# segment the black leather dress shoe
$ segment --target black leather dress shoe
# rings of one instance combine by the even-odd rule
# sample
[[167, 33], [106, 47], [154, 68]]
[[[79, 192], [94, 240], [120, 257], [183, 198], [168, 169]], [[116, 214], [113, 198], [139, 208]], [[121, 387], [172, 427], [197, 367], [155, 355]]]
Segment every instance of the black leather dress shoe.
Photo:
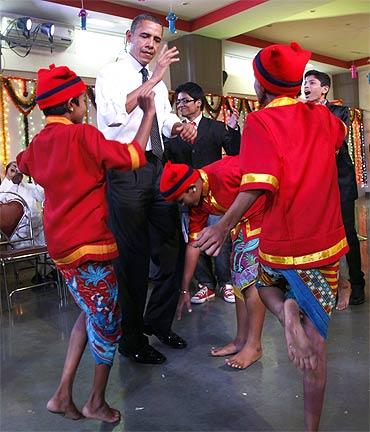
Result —
[[185, 340], [175, 333], [171, 331], [167, 332], [169, 333], [164, 334], [153, 332], [154, 335], [163, 343], [173, 348], [179, 349], [183, 349], [187, 346], [187, 342]]
[[352, 292], [349, 301], [349, 305], [359, 305], [364, 303], [365, 301], [365, 296], [364, 292], [358, 292], [360, 293]]
[[161, 364], [166, 361], [166, 357], [158, 351], [149, 345], [145, 345], [140, 349], [135, 352], [125, 350], [121, 348], [118, 348], [119, 353], [126, 357], [127, 357], [134, 361], [138, 363], [147, 364]]

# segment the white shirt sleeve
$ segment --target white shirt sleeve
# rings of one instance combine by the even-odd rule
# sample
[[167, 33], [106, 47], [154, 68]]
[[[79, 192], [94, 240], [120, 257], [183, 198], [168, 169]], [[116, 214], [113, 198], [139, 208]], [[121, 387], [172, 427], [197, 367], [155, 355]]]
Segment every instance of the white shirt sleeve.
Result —
[[127, 123], [129, 119], [125, 106], [126, 106], [127, 91], [124, 91], [121, 81], [125, 81], [116, 75], [115, 64], [108, 66], [100, 72], [98, 73], [96, 81], [95, 94], [96, 103], [99, 108], [98, 125], [99, 129], [102, 130], [107, 127], [118, 127]]

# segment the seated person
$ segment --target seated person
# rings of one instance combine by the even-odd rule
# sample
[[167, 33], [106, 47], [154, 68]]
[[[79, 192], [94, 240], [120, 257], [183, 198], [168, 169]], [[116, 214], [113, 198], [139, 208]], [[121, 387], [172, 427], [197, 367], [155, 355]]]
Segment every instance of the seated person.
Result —
[[[36, 184], [25, 181], [23, 174], [19, 171], [15, 161], [10, 161], [6, 167], [5, 177], [0, 185], [0, 192], [5, 192], [0, 195], [0, 201], [8, 201], [14, 198], [13, 192], [24, 199], [28, 207], [27, 212], [30, 212], [27, 216], [31, 218], [34, 242], [35, 245], [44, 245], [45, 243], [43, 224], [42, 206], [44, 199], [44, 191], [42, 187]], [[21, 221], [19, 227], [10, 240], [14, 242], [13, 246], [18, 249], [32, 245], [30, 241], [22, 241], [22, 239], [29, 238], [30, 236], [29, 228]], [[7, 195], [6, 192], [11, 192]]]

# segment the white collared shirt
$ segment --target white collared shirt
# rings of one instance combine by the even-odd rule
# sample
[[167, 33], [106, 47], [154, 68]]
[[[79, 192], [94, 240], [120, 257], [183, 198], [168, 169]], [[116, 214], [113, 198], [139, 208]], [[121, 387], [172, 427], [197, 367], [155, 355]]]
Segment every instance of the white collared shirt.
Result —
[[186, 123], [195, 123], [195, 127], [198, 128], [199, 126], [199, 124], [203, 116], [203, 115], [201, 112], [198, 117], [197, 116], [194, 120], [190, 120], [186, 118], [185, 117]]
[[[5, 176], [0, 186], [0, 192], [5, 192], [0, 195], [0, 199], [3, 203], [15, 198], [11, 193], [14, 193], [21, 196], [26, 202], [31, 216], [34, 239], [36, 245], [44, 245], [45, 243], [43, 228], [42, 204], [44, 201], [44, 190], [39, 184], [29, 183], [24, 179], [18, 184], [14, 183]], [[10, 240], [17, 240], [29, 237], [28, 228], [24, 227], [16, 231]], [[14, 244], [14, 248], [20, 248], [30, 246], [29, 242], [18, 242]]]
[[[97, 75], [95, 93], [97, 108], [97, 121], [99, 130], [104, 134], [105, 138], [119, 141], [123, 143], [130, 143], [136, 135], [143, 116], [143, 112], [138, 105], [131, 113], [127, 113], [126, 108], [127, 95], [142, 85], [142, 75], [140, 71], [143, 67], [134, 57], [127, 53], [120, 58], [117, 62], [106, 65]], [[167, 88], [162, 80], [152, 89], [155, 93], [155, 101], [157, 118], [160, 132], [167, 137], [171, 137], [171, 133], [173, 125], [180, 120], [176, 114], [172, 113], [172, 109], [169, 101]], [[151, 143], [149, 138], [146, 150], [151, 150]], [[153, 74], [149, 70], [149, 77]]]

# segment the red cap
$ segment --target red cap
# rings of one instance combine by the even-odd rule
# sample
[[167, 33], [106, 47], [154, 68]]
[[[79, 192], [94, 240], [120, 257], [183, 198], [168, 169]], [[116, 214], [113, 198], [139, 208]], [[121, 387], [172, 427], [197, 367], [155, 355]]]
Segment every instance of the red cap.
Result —
[[266, 90], [270, 93], [276, 95], [296, 96], [300, 90], [302, 84], [304, 69], [311, 56], [311, 52], [302, 49], [299, 44], [291, 41], [290, 45], [285, 45], [277, 44], [269, 46], [259, 51], [253, 61], [253, 66], [255, 77]]
[[81, 95], [86, 89], [84, 82], [72, 71], [68, 67], [64, 66], [55, 67], [55, 65], [51, 64], [48, 69], [40, 69], [38, 72], [38, 77], [36, 93], [36, 102], [41, 110], [43, 109], [59, 105], [67, 101], [71, 98]]
[[190, 185], [195, 183], [200, 176], [199, 172], [188, 165], [184, 164], [172, 164], [170, 161], [165, 164], [161, 178], [160, 185], [160, 191], [166, 201], [173, 201], [177, 199], [188, 189]]

